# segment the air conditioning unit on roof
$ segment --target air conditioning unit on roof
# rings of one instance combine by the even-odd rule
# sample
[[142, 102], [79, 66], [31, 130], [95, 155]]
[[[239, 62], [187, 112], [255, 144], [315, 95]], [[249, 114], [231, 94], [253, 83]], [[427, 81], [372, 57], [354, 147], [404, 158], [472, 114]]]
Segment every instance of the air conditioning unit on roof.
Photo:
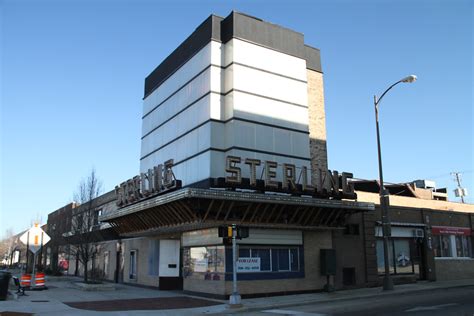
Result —
[[433, 189], [436, 188], [436, 183], [435, 181], [427, 180], [415, 180], [413, 182], [417, 188], [429, 189]]

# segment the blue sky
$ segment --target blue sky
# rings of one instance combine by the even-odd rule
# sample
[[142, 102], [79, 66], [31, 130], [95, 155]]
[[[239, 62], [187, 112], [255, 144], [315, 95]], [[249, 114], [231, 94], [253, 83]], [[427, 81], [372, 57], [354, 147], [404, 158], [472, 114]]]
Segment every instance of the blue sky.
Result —
[[18, 232], [29, 227], [37, 217], [46, 223], [47, 214], [70, 202], [80, 180], [94, 167], [106, 191], [138, 173], [139, 163], [141, 119], [144, 78], [206, 18], [212, 13], [226, 17], [233, 9], [303, 33], [307, 44], [320, 48], [324, 73], [329, 160], [330, 169], [354, 172], [355, 177], [373, 179], [378, 178], [373, 103], [373, 94], [378, 95], [392, 83], [409, 74], [416, 74], [419, 79], [416, 83], [396, 86], [382, 101], [380, 117], [385, 181], [393, 183], [432, 178], [441, 187], [448, 187], [452, 201], [455, 184], [450, 172], [463, 171], [463, 183], [470, 193], [467, 201], [474, 203], [473, 121], [473, 3], [467, 0], [353, 1], [128, 1], [44, 1], [0, 0], [1, 46], [1, 185], [0, 236], [9, 227]]

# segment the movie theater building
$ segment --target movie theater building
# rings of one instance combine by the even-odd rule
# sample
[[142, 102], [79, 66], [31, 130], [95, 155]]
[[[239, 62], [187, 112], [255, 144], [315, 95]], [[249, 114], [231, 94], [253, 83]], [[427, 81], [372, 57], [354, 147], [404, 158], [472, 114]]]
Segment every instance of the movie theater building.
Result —
[[[232, 250], [227, 238], [219, 237], [218, 227], [233, 224], [249, 228], [249, 237], [238, 240], [238, 269], [239, 291], [243, 296], [321, 290], [326, 282], [320, 261], [324, 249], [334, 249], [333, 232], [343, 230], [349, 218], [374, 211], [374, 203], [357, 202], [350, 180], [353, 174], [327, 170], [323, 78], [319, 50], [305, 44], [303, 34], [233, 11], [226, 19], [213, 15], [207, 19], [146, 78], [143, 105], [140, 174], [116, 187], [117, 209], [101, 213], [100, 220], [108, 223], [121, 235], [120, 247], [123, 263], [123, 282], [157, 286], [161, 289], [181, 288], [185, 291], [220, 297], [230, 295], [232, 287]], [[364, 284], [364, 264], [359, 277]]]

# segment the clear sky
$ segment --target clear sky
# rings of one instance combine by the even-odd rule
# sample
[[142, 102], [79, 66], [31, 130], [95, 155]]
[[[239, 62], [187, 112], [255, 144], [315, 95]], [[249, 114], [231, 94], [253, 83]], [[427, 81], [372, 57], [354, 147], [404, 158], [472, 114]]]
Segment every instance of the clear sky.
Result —
[[350, 1], [194, 1], [100, 0], [90, 1], [0, 0], [1, 42], [1, 184], [0, 237], [8, 227], [18, 232], [29, 227], [34, 219], [47, 220], [47, 214], [70, 202], [80, 180], [94, 168], [102, 180], [104, 192], [139, 172], [141, 118], [144, 78], [212, 13], [225, 17], [234, 9], [303, 33], [307, 44], [321, 49], [325, 86], [329, 164], [330, 169], [353, 172], [356, 178], [374, 179], [378, 177], [373, 104], [373, 95], [382, 93], [389, 85], [409, 74], [417, 74], [417, 83], [398, 85], [382, 100], [380, 117], [385, 181], [394, 183], [431, 178], [440, 187], [448, 187], [451, 200], [458, 200], [452, 194], [455, 184], [450, 172], [463, 171], [463, 183], [470, 193], [467, 201], [474, 203], [473, 141], [473, 0]]

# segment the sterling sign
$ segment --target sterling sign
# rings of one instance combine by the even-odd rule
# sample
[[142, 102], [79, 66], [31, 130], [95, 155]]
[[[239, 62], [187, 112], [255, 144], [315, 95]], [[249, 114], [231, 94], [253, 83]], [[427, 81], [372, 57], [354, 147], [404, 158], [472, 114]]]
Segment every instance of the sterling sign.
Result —
[[[225, 178], [225, 184], [237, 187], [241, 186], [244, 182], [248, 183], [249, 188], [264, 188], [269, 191], [280, 191], [290, 193], [303, 194], [307, 194], [324, 197], [332, 197], [354, 199], [356, 198], [353, 185], [347, 180], [353, 177], [353, 174], [344, 172], [340, 174], [336, 171], [324, 170], [320, 169], [314, 170], [316, 178], [315, 183], [308, 179], [308, 170], [306, 166], [302, 166], [297, 181], [297, 168], [294, 164], [282, 163], [281, 168], [283, 178], [281, 184], [276, 180], [278, 163], [273, 161], [264, 161], [262, 174], [265, 180], [257, 180], [257, 166], [263, 165], [261, 160], [247, 158], [244, 160], [236, 156], [226, 156], [226, 173], [228, 174]], [[243, 179], [240, 165], [242, 161], [249, 167], [250, 179]]]
[[164, 163], [149, 169], [146, 173], [143, 173], [128, 180], [115, 187], [116, 199], [116, 204], [121, 207], [125, 206], [143, 199], [181, 187], [181, 181], [176, 179], [172, 170], [173, 160], [171, 159]]

